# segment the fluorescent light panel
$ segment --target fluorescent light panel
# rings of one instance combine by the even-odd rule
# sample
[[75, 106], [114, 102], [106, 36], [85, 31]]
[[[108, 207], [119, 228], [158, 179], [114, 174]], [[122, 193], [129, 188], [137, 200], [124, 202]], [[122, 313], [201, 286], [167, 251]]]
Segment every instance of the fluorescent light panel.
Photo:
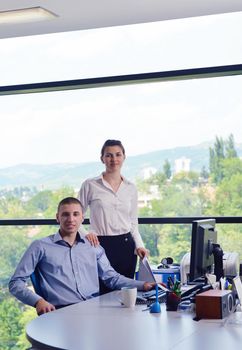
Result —
[[58, 16], [53, 13], [41, 7], [31, 7], [33, 8], [29, 8], [14, 10], [4, 11], [0, 12], [0, 24], [10, 24], [25, 23], [43, 21], [50, 20], [55, 18]]

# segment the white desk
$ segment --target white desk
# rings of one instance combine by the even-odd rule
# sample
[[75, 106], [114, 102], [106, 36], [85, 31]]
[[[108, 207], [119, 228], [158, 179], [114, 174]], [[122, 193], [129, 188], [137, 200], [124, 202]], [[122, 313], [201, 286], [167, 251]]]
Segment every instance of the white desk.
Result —
[[35, 319], [28, 324], [26, 329], [27, 337], [35, 349], [93, 350], [136, 350], [147, 349], [204, 350], [202, 349], [210, 350], [226, 348], [241, 348], [242, 340], [242, 325], [227, 324], [225, 327], [222, 320], [214, 320], [210, 321], [202, 320], [198, 322], [193, 321], [191, 314], [172, 312], [166, 312], [165, 305], [162, 305], [162, 312], [159, 314], [150, 314], [149, 311], [142, 311], [146, 305], [139, 305], [132, 309], [122, 308], [116, 298], [117, 291], [108, 294], [40, 316]]

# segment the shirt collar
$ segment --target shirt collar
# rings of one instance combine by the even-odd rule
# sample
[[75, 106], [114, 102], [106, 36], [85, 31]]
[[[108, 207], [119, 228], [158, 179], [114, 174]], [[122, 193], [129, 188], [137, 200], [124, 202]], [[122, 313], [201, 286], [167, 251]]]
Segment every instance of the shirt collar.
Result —
[[[101, 174], [97, 177], [96, 178], [97, 181], [103, 182], [104, 178], [103, 180], [103, 173]], [[122, 179], [124, 183], [128, 184], [132, 183], [128, 180], [121, 174]]]
[[[59, 229], [58, 232], [55, 233], [53, 240], [54, 243], [56, 243], [60, 241], [63, 241], [63, 239], [60, 234], [60, 233]], [[77, 232], [76, 241], [78, 242], [85, 243], [84, 239], [81, 237], [79, 232]]]

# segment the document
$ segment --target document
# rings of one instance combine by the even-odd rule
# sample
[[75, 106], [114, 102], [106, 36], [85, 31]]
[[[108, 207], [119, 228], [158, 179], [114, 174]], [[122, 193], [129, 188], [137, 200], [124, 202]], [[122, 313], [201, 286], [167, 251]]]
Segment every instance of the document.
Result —
[[237, 277], [233, 278], [234, 285], [236, 289], [240, 305], [242, 308], [242, 284], [240, 278], [240, 276], [235, 276]]

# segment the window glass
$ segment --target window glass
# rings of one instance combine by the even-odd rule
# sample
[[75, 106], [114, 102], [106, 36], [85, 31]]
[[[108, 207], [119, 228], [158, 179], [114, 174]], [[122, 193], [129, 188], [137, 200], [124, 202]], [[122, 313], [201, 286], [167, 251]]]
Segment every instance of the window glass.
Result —
[[[128, 156], [133, 156], [159, 150], [196, 145], [214, 140], [216, 135], [226, 137], [232, 132], [237, 143], [241, 142], [241, 100], [242, 76], [236, 76], [160, 83], [155, 83], [115, 87], [21, 95], [1, 96], [0, 113], [2, 117], [2, 133], [0, 141], [1, 149], [1, 168], [19, 163], [34, 163], [38, 164], [59, 163], [76, 163], [94, 161], [99, 161], [100, 148], [104, 140], [111, 137], [121, 139], [126, 147]], [[195, 165], [191, 163], [191, 169], [195, 169]], [[204, 161], [203, 165], [209, 165]]]
[[165, 21], [150, 23], [63, 33], [6, 39], [2, 39], [0, 48], [1, 58], [0, 74], [1, 78], [1, 85], [9, 85], [27, 83], [85, 78], [94, 77], [170, 70], [241, 63], [242, 59], [242, 45], [240, 36], [242, 29], [242, 12]]
[[[20, 207], [13, 212], [7, 210], [3, 203], [2, 217], [54, 217], [56, 201], [49, 199], [54, 206], [53, 212], [41, 207], [31, 211], [27, 205], [28, 199], [33, 197], [39, 191], [48, 191], [41, 196], [48, 196], [50, 191], [67, 187], [76, 194], [84, 179], [98, 175], [104, 169], [100, 159], [100, 149], [105, 140], [109, 138], [121, 139], [126, 149], [127, 157], [122, 173], [137, 184], [139, 192], [139, 203], [140, 215], [153, 217], [158, 216], [241, 215], [241, 200], [239, 187], [241, 166], [239, 157], [242, 157], [241, 136], [242, 122], [241, 117], [242, 107], [240, 93], [242, 89], [242, 76], [226, 77], [134, 85], [127, 86], [8, 96], [1, 96], [0, 113], [2, 117], [0, 147], [1, 151], [0, 184], [3, 198], [10, 195], [3, 192], [20, 186], [30, 188], [19, 195], [27, 208]], [[220, 159], [211, 165], [211, 157], [209, 148], [216, 149], [221, 147], [225, 163]], [[229, 163], [228, 147], [236, 149], [236, 163]], [[230, 196], [234, 195], [233, 206], [230, 197], [224, 198], [223, 186], [232, 188]], [[228, 208], [220, 207], [218, 201], [210, 202], [216, 197], [224, 204], [227, 199]], [[222, 145], [215, 145], [216, 137], [223, 140]]]

